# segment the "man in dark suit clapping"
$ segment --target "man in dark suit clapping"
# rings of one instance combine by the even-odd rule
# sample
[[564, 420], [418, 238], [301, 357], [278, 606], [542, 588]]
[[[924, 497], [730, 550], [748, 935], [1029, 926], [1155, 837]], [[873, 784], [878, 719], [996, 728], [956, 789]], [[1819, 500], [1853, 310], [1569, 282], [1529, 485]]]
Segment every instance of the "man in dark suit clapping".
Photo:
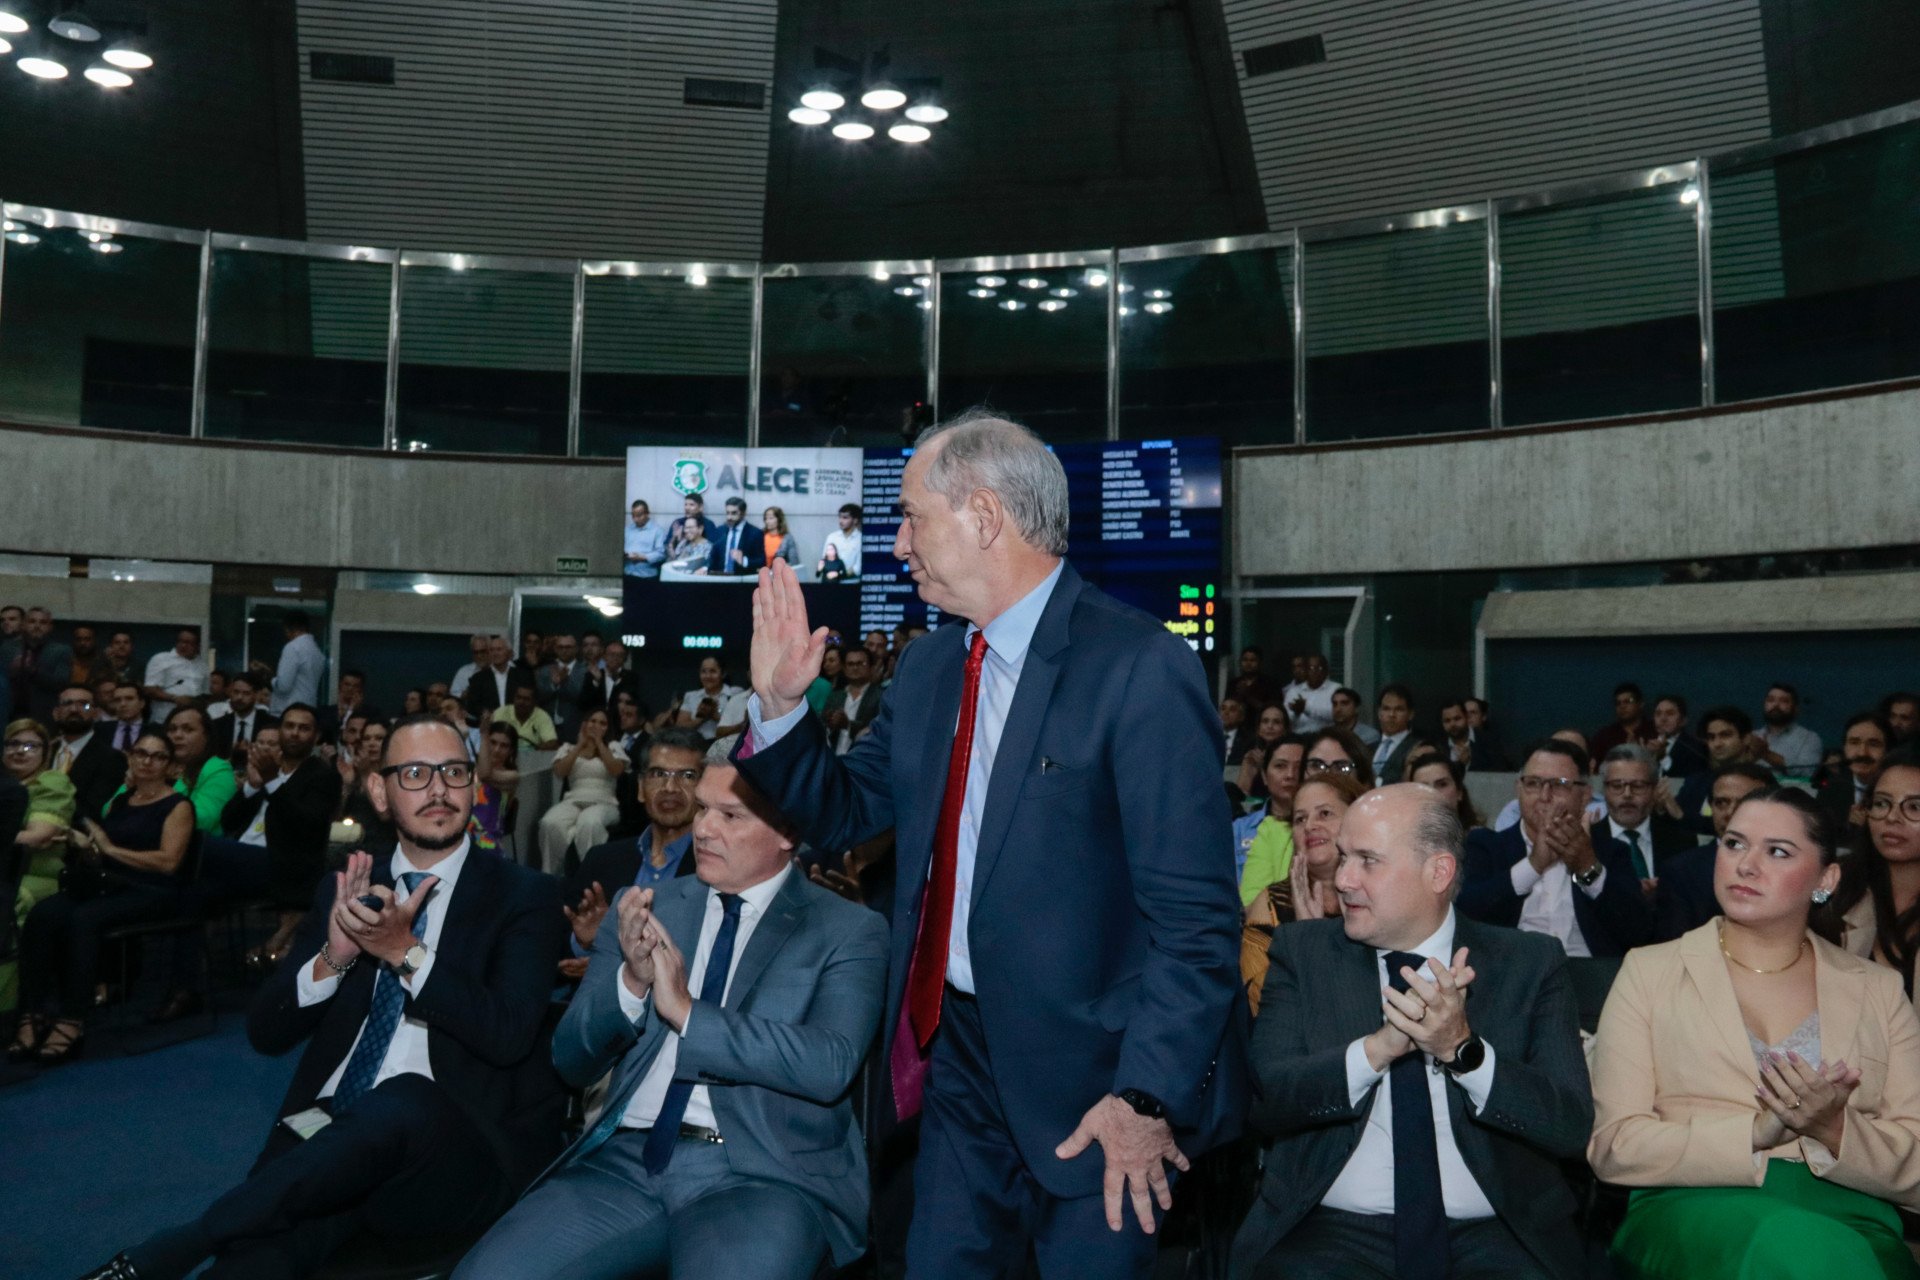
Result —
[[555, 882], [469, 845], [472, 766], [463, 737], [442, 720], [419, 717], [394, 730], [369, 792], [400, 833], [398, 850], [379, 865], [361, 852], [323, 885], [286, 961], [256, 996], [247, 1019], [253, 1047], [275, 1055], [307, 1042], [260, 1159], [247, 1179], [193, 1221], [159, 1233], [89, 1275], [89, 1280], [173, 1280], [214, 1256], [220, 1273], [291, 1276], [310, 1273], [349, 1236], [470, 1238], [484, 1231], [552, 1152], [555, 1134], [522, 1126], [526, 1092], [516, 1086], [524, 1064], [547, 1051], [539, 1036], [565, 931]]
[[1260, 1088], [1251, 1124], [1271, 1139], [1261, 1194], [1235, 1242], [1231, 1271], [1238, 1280], [1434, 1280], [1512, 1276], [1571, 1280], [1584, 1274], [1574, 1201], [1557, 1165], [1582, 1154], [1594, 1113], [1565, 958], [1551, 940], [1460, 918], [1451, 903], [1461, 872], [1463, 834], [1452, 806], [1422, 787], [1404, 783], [1368, 794], [1349, 809], [1337, 838], [1342, 919], [1290, 923], [1277, 929], [1252, 1044]]

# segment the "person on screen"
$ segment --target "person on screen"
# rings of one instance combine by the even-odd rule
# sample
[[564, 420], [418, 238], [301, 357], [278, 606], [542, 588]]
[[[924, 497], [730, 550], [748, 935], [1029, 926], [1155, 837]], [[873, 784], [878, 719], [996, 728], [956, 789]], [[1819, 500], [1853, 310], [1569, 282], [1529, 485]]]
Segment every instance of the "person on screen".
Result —
[[706, 539], [704, 524], [699, 516], [689, 516], [682, 521], [676, 543], [676, 549], [664, 567], [683, 573], [704, 572], [709, 561], [713, 545]]
[[[818, 577], [823, 581], [857, 579], [861, 574], [863, 509], [859, 504], [847, 503], [840, 508], [838, 514], [838, 528], [827, 535], [823, 549]], [[837, 578], [827, 578], [826, 565], [837, 560], [839, 567]]]
[[710, 536], [712, 547], [706, 572], [715, 575], [754, 575], [765, 563], [765, 544], [763, 531], [746, 520], [746, 505], [743, 499], [732, 496], [725, 503], [726, 524], [715, 534]]
[[656, 579], [659, 575], [659, 567], [667, 558], [669, 535], [667, 529], [651, 521], [649, 504], [637, 498], [630, 506], [630, 526], [625, 530], [624, 573], [628, 576]]
[[770, 505], [763, 513], [763, 537], [764, 563], [770, 564], [777, 559], [786, 561], [798, 573], [800, 567], [796, 543], [790, 535], [785, 514], [782, 508]]
[[675, 523], [673, 538], [668, 547], [668, 559], [677, 559], [682, 555], [687, 539], [685, 520], [698, 520], [702, 530], [702, 538], [709, 543], [714, 542], [721, 528], [705, 516], [704, 499], [700, 493], [689, 493], [684, 496], [683, 509], [683, 520]]
[[836, 548], [830, 542], [824, 549], [823, 557], [816, 566], [816, 579], [820, 582], [826, 583], [843, 581], [853, 576], [848, 572], [845, 564], [839, 559]]

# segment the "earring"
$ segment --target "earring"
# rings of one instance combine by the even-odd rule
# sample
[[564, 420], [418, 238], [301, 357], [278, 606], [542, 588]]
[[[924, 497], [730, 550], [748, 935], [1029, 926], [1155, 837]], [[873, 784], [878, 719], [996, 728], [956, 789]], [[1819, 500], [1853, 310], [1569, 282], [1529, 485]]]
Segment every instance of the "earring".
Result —
[[1812, 902], [1817, 906], [1825, 904], [1831, 899], [1831, 892], [1823, 887], [1812, 892]]

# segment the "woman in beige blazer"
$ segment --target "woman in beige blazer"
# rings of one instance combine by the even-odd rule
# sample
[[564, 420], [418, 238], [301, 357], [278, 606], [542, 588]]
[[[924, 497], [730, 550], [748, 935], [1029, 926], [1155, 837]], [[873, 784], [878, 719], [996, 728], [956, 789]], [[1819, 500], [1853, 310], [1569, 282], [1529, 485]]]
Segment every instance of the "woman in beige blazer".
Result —
[[1721, 840], [1714, 876], [1721, 916], [1674, 941], [1629, 952], [1605, 1006], [1591, 1063], [1597, 1114], [1588, 1157], [1599, 1178], [1637, 1188], [1612, 1249], [1619, 1274], [1646, 1280], [1920, 1277], [1903, 1241], [1896, 1206], [1920, 1210], [1920, 1023], [1897, 975], [1825, 942], [1807, 929], [1811, 908], [1831, 897], [1839, 876], [1835, 836], [1825, 812], [1802, 790], [1769, 788], [1740, 800]]

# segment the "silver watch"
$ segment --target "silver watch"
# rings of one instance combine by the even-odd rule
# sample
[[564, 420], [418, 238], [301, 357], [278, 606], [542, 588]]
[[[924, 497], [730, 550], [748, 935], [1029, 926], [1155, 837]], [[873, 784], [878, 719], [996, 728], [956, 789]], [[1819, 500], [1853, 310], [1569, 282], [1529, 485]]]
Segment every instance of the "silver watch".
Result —
[[395, 968], [397, 974], [403, 978], [409, 978], [425, 965], [430, 954], [427, 948], [422, 943], [415, 943], [404, 953], [400, 962]]

